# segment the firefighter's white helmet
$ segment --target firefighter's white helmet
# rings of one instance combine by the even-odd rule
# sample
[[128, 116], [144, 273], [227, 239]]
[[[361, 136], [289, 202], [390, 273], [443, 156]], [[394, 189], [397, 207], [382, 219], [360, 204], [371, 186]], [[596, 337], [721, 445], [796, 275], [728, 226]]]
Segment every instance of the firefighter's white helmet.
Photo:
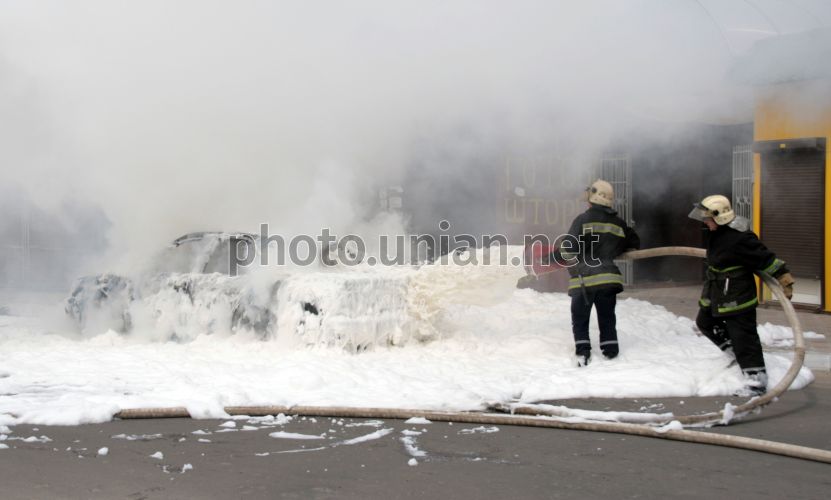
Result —
[[699, 203], [694, 206], [693, 211], [689, 214], [690, 218], [703, 221], [707, 218], [711, 218], [719, 225], [725, 225], [730, 223], [737, 217], [731, 206], [729, 199], [722, 195], [711, 195], [706, 197]]
[[612, 206], [614, 199], [614, 191], [612, 185], [608, 182], [604, 180], [598, 179], [588, 188], [587, 187], [588, 201], [591, 203], [608, 207]]

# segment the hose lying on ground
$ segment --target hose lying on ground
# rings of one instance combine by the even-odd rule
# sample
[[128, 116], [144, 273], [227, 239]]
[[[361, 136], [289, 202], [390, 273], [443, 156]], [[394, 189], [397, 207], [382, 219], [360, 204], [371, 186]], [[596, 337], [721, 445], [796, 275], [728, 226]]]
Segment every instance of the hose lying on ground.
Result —
[[[443, 412], [386, 408], [239, 406], [225, 407], [225, 412], [231, 415], [246, 415], [250, 416], [284, 414], [349, 418], [371, 418], [404, 419], [416, 416], [435, 421], [499, 425], [514, 425], [618, 433], [732, 447], [752, 450], [827, 463], [831, 463], [831, 451], [750, 438], [696, 431], [657, 427], [653, 424], [668, 424], [671, 420], [688, 425], [728, 424], [731, 420], [724, 410], [703, 414], [676, 416], [657, 416], [648, 426], [641, 417], [637, 424], [622, 422], [569, 421], [553, 416], [524, 416], [470, 412]], [[804, 362], [805, 348], [801, 326], [792, 305], [777, 281], [767, 276], [762, 278], [779, 300], [794, 333], [794, 356], [792, 365], [781, 381], [767, 393], [732, 409], [733, 417], [742, 416], [769, 403], [789, 388]], [[620, 258], [637, 259], [667, 256], [685, 256], [702, 258], [707, 255], [703, 249], [687, 247], [662, 247], [627, 252]], [[116, 418], [127, 419], [150, 418], [190, 418], [189, 412], [183, 407], [165, 408], [124, 409], [115, 414]], [[514, 413], [539, 415], [542, 410], [531, 405], [516, 405], [508, 408]]]
[[[678, 429], [664, 428], [647, 425], [613, 422], [566, 421], [551, 417], [536, 417], [474, 412], [449, 412], [386, 408], [283, 406], [236, 406], [224, 408], [229, 415], [261, 416], [282, 414], [317, 417], [396, 419], [406, 419], [420, 417], [433, 421], [443, 421], [474, 424], [505, 425], [590, 431], [625, 434], [705, 444], [710, 444], [757, 451], [831, 464], [831, 451], [744, 437]], [[126, 409], [117, 413], [114, 417], [125, 419], [163, 418], [191, 418], [185, 407], [163, 408]]]

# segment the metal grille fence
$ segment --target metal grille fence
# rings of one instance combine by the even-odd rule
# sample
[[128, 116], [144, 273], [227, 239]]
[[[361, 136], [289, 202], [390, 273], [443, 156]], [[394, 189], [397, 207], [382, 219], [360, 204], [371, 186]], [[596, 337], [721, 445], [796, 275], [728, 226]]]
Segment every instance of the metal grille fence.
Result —
[[0, 238], [0, 289], [55, 291], [65, 291], [74, 277], [73, 271], [90, 250], [65, 244], [61, 232], [55, 231], [55, 235], [48, 233], [41, 223], [33, 222], [28, 208], [20, 208], [19, 220], [6, 226]]
[[753, 176], [754, 171], [753, 164], [753, 154], [751, 145], [739, 145], [733, 147], [732, 168], [732, 202], [735, 213], [746, 218], [752, 223], [753, 209], [753, 185], [754, 181]]
[[[603, 156], [600, 160], [597, 170], [597, 177], [612, 184], [615, 194], [614, 208], [618, 214], [630, 227], [635, 227], [632, 218], [632, 186], [631, 179], [632, 173], [630, 156], [625, 154]], [[624, 284], [629, 285], [634, 281], [634, 263], [630, 260], [617, 260], [616, 264], [620, 269], [624, 280]]]

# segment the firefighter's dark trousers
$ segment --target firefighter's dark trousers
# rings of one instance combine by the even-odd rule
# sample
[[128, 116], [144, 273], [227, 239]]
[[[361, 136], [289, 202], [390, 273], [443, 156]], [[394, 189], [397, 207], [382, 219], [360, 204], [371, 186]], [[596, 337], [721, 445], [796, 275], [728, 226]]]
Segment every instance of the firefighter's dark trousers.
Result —
[[735, 315], [724, 317], [714, 317], [709, 308], [700, 308], [696, 321], [698, 327], [701, 332], [723, 351], [732, 348], [738, 363], [744, 373], [749, 374], [765, 372], [765, 366], [762, 347], [757, 331], [756, 310], [753, 308]]
[[605, 356], [611, 358], [617, 356], [619, 349], [616, 328], [616, 317], [615, 313], [617, 290], [607, 288], [593, 289], [590, 287], [586, 289], [586, 298], [580, 291], [572, 296], [571, 311], [573, 336], [574, 334], [576, 355], [590, 355], [591, 347], [589, 336], [589, 328], [592, 306], [596, 308], [600, 335], [600, 348]]

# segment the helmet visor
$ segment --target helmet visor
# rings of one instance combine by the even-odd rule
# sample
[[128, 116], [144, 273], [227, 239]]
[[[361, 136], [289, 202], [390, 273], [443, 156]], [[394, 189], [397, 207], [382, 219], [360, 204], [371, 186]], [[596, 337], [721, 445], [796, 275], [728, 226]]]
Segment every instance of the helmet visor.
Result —
[[702, 222], [706, 222], [707, 219], [712, 219], [712, 215], [711, 212], [699, 204], [696, 204], [688, 215], [689, 218]]

